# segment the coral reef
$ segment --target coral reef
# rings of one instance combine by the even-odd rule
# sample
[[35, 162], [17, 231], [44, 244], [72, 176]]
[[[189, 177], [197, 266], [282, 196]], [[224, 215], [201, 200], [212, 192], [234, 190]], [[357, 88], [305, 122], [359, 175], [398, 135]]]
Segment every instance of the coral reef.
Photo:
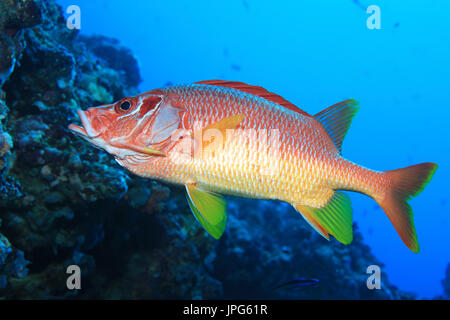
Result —
[[2, 58], [0, 62], [0, 87], [13, 71], [23, 49], [23, 39], [20, 35], [16, 36], [18, 32], [24, 28], [31, 27], [41, 22], [41, 13], [37, 4], [31, 0], [16, 1], [12, 0], [6, 0], [1, 2], [0, 3], [0, 55]]
[[[191, 215], [182, 189], [131, 176], [116, 164], [111, 157], [73, 136], [67, 129], [68, 124], [77, 120], [74, 110], [111, 102], [124, 96], [136, 94], [140, 78], [138, 64], [131, 52], [110, 38], [82, 36], [66, 27], [61, 8], [52, 1], [6, 0], [0, 3], [0, 184], [0, 298], [49, 299], [55, 298], [88, 299], [180, 298], [195, 299], [220, 298], [323, 298], [407, 299], [415, 297], [397, 290], [383, 275], [383, 290], [367, 290], [365, 269], [372, 264], [382, 265], [371, 253], [356, 229], [353, 245], [345, 246], [322, 239], [287, 205], [282, 203], [229, 198], [229, 226], [220, 242], [207, 235]], [[274, 285], [294, 277], [308, 277], [320, 279], [319, 286], [295, 292], [273, 292]], [[81, 267], [82, 273], [82, 289], [73, 291], [66, 289], [66, 267], [75, 264]]]

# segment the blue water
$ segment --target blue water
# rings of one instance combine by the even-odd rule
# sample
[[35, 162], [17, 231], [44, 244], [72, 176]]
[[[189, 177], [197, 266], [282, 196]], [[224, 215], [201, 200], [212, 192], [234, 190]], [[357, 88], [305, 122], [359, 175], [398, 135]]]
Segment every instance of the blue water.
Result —
[[[213, 1], [178, 1], [60, 0], [64, 8], [71, 4], [80, 5], [82, 17], [81, 32], [85, 34], [101, 34], [117, 38], [134, 52], [140, 62], [143, 81], [139, 88], [145, 91], [170, 83], [185, 83], [216, 78], [240, 81], [262, 86], [281, 95], [311, 114], [348, 97], [360, 100], [361, 107], [346, 138], [343, 148], [344, 157], [376, 170], [394, 169], [422, 162], [432, 161], [440, 164], [435, 176], [423, 193], [412, 201], [421, 252], [415, 255], [405, 247], [387, 218], [373, 200], [362, 195], [352, 194], [354, 217], [374, 253], [387, 266], [383, 270], [399, 288], [417, 293], [421, 297], [432, 297], [443, 292], [440, 281], [444, 276], [445, 267], [450, 262], [449, 219], [450, 200], [448, 196], [450, 175], [449, 163], [450, 149], [448, 129], [450, 125], [450, 26], [448, 22], [450, 3], [446, 0], [397, 2], [387, 1], [287, 1], [283, 3], [265, 0]], [[367, 15], [365, 8], [373, 3], [381, 8], [381, 29], [369, 30], [366, 25]]]

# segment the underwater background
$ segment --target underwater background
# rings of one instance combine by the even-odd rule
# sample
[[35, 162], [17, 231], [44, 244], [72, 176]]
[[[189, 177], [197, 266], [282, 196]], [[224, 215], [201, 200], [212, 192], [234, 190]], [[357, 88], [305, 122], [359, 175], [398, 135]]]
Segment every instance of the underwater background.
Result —
[[[450, 26], [447, 19], [450, 5], [449, 1], [285, 1], [247, 0], [225, 1], [157, 1], [81, 0], [77, 1], [3, 0], [0, 7], [0, 297], [25, 299], [72, 298], [78, 299], [183, 298], [391, 299], [450, 298], [449, 186]], [[356, 163], [378, 170], [389, 170], [424, 162], [434, 162], [440, 165], [432, 181], [419, 196], [411, 201], [421, 252], [415, 255], [405, 247], [387, 217], [373, 200], [360, 194], [351, 194], [355, 231], [353, 243], [347, 246], [323, 239], [286, 203], [229, 198], [229, 221], [223, 238], [217, 241], [206, 234], [190, 213], [182, 188], [134, 177], [116, 164], [110, 156], [75, 137], [67, 129], [67, 125], [77, 119], [75, 109], [103, 104], [166, 85], [188, 83], [209, 79], [234, 80], [265, 87], [312, 114], [347, 98], [359, 100], [361, 107], [345, 139], [342, 155]], [[297, 291], [272, 291], [278, 283], [299, 277], [319, 279], [319, 285]], [[73, 264], [79, 265], [83, 274], [81, 290], [68, 290], [66, 267]], [[368, 290], [366, 268], [378, 264], [382, 273], [382, 290]], [[81, 31], [66, 28], [67, 6], [75, 4], [81, 8]], [[365, 11], [370, 4], [380, 6], [382, 29], [369, 29], [365, 23], [371, 14]]]

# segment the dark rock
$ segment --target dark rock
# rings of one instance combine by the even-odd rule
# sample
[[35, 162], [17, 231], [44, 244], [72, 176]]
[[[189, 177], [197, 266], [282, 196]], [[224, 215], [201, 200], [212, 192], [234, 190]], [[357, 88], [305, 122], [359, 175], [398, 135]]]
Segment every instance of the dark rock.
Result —
[[137, 86], [142, 80], [140, 76], [139, 68], [137, 60], [129, 49], [122, 47], [117, 40], [97, 35], [99, 36], [85, 37], [80, 37], [83, 40], [96, 56], [102, 59], [106, 62], [107, 66], [115, 70], [118, 70], [122, 72], [125, 78], [125, 83], [127, 83], [131, 86]]

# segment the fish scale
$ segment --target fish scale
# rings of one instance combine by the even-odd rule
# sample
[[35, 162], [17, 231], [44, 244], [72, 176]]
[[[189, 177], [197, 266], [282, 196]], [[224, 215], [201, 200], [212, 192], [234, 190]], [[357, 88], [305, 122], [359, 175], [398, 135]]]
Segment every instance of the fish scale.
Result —
[[[437, 167], [435, 163], [424, 163], [404, 168], [382, 172], [371, 170], [347, 160], [341, 156], [341, 148], [344, 137], [358, 108], [356, 100], [344, 100], [312, 116], [308, 114], [283, 98], [260, 87], [248, 85], [240, 82], [209, 80], [190, 85], [176, 86], [152, 90], [136, 97], [125, 98], [113, 104], [78, 112], [84, 127], [73, 124], [68, 127], [76, 134], [112, 154], [118, 163], [137, 175], [185, 186], [189, 205], [193, 214], [206, 230], [217, 239], [224, 233], [226, 221], [226, 202], [219, 194], [224, 194], [264, 199], [276, 199], [290, 203], [314, 229], [327, 239], [332, 235], [343, 244], [349, 244], [352, 240], [352, 210], [350, 200], [341, 190], [356, 191], [372, 197], [383, 209], [406, 245], [414, 252], [419, 251], [412, 210], [408, 203], [410, 198], [418, 195], [431, 179]], [[198, 132], [201, 128], [208, 135], [210, 128], [225, 134], [223, 144], [218, 148], [214, 142], [199, 139]], [[184, 136], [176, 135], [178, 129], [186, 131]], [[126, 108], [121, 108], [124, 101]]]
[[[274, 176], [265, 176], [260, 174], [260, 169], [251, 166], [265, 161], [259, 151], [263, 146], [255, 139], [250, 139], [245, 147], [237, 144], [226, 144], [224, 151], [212, 159], [195, 159], [188, 164], [180, 166], [174, 165], [171, 158], [159, 159], [159, 164], [148, 164], [148, 171], [159, 171], [159, 166], [168, 166], [172, 172], [171, 181], [182, 184], [195, 183], [205, 186], [210, 190], [222, 193], [266, 199], [278, 199], [290, 202], [301, 202], [305, 200], [305, 204], [320, 206], [330, 198], [330, 192], [317, 192], [321, 183], [329, 183], [327, 176], [345, 177], [334, 169], [332, 163], [340, 160], [337, 152], [331, 141], [325, 144], [317, 132], [315, 135], [307, 134], [314, 130], [310, 120], [304, 116], [282, 108], [266, 100], [229, 88], [214, 88], [204, 85], [195, 85], [186, 87], [173, 87], [167, 90], [166, 95], [177, 97], [173, 103], [187, 109], [185, 114], [189, 119], [187, 129], [192, 129], [195, 122], [203, 121], [203, 127], [227, 117], [238, 114], [247, 115], [239, 127], [243, 129], [269, 128], [278, 129], [281, 135], [281, 141], [287, 141], [286, 145], [281, 142], [280, 149], [281, 159], [273, 158], [269, 160], [269, 169], [278, 173]], [[338, 179], [337, 183], [330, 187], [350, 187], [344, 179]], [[331, 159], [324, 161], [324, 154], [330, 155]], [[332, 171], [327, 173], [326, 169], [331, 167]], [[349, 171], [346, 167], [342, 171]]]

